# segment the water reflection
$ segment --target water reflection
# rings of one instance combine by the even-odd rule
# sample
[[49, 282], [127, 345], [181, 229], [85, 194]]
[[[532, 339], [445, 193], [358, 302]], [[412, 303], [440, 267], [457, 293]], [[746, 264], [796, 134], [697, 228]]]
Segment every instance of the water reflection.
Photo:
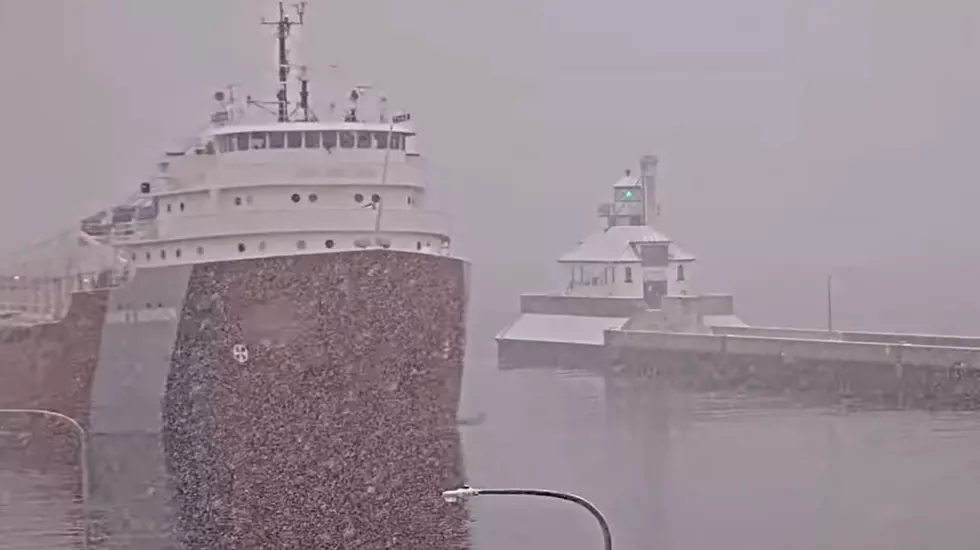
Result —
[[[487, 411], [488, 422], [465, 439], [470, 479], [483, 484], [545, 485], [576, 491], [591, 498], [611, 516], [619, 548], [727, 549], [918, 549], [942, 546], [967, 547], [980, 537], [980, 525], [972, 518], [980, 503], [980, 413], [884, 412], [805, 408], [785, 399], [676, 394], [662, 388], [634, 386], [612, 391], [601, 378], [583, 379], [542, 372], [488, 373], [474, 373], [482, 388], [479, 406]], [[481, 549], [550, 545], [572, 549], [597, 549], [597, 534], [587, 518], [573, 510], [511, 501], [505, 504], [481, 502], [477, 512], [476, 540]], [[496, 401], [489, 395], [508, 396]]]
[[46, 550], [69, 548], [80, 539], [79, 522], [79, 509], [72, 501], [73, 485], [67, 473], [42, 473], [25, 469], [0, 455], [0, 550]]
[[[758, 399], [734, 396], [685, 395], [636, 383], [615, 388], [594, 376], [565, 376], [548, 372], [497, 372], [493, 366], [477, 365], [468, 371], [463, 416], [486, 412], [485, 423], [463, 428], [468, 475], [473, 484], [558, 488], [585, 495], [611, 517], [617, 548], [691, 550], [710, 548], [779, 550], [792, 549], [893, 550], [972, 546], [980, 537], [980, 523], [973, 518], [980, 505], [980, 413], [883, 412], [804, 408], [787, 399]], [[524, 498], [491, 497], [474, 500], [474, 540], [479, 550], [533, 548], [598, 549], [600, 533], [587, 513], [567, 503]], [[67, 476], [25, 471], [0, 460], [0, 550], [70, 549], [75, 530]]]

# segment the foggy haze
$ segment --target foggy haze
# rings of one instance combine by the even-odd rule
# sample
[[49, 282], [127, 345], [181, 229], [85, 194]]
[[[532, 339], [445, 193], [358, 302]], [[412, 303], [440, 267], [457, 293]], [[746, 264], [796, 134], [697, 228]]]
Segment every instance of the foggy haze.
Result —
[[[454, 251], [473, 262], [469, 341], [473, 360], [467, 373], [463, 413], [491, 410], [488, 422], [519, 428], [520, 418], [495, 418], [491, 401], [507, 394], [541, 426], [563, 421], [558, 412], [532, 403], [547, 384], [522, 386], [493, 371], [493, 335], [515, 317], [521, 292], [551, 290], [556, 259], [596, 227], [595, 206], [610, 196], [611, 184], [644, 153], [659, 156], [658, 189], [662, 195], [663, 231], [698, 258], [696, 291], [734, 293], [737, 315], [751, 325], [826, 326], [826, 276], [835, 270], [835, 328], [980, 334], [980, 304], [974, 294], [980, 271], [972, 240], [978, 231], [980, 98], [980, 4], [973, 0], [760, 0], [631, 1], [313, 0], [296, 54], [311, 67], [313, 103], [322, 111], [351, 84], [368, 83], [387, 92], [393, 104], [411, 110], [429, 168], [431, 195], [453, 218]], [[191, 138], [207, 125], [214, 90], [241, 80], [243, 93], [272, 98], [275, 92], [274, 39], [257, 21], [276, 15], [273, 1], [2, 0], [0, 6], [1, 128], [0, 250], [11, 250], [37, 241], [134, 192], [165, 148]], [[496, 479], [603, 493], [587, 466], [602, 459], [585, 452], [575, 467], [550, 461], [583, 445], [559, 439], [578, 428], [533, 437], [499, 430], [487, 436], [500, 455], [475, 455], [475, 468]], [[492, 464], [506, 454], [515, 465], [516, 441], [542, 451], [521, 470]], [[564, 536], [593, 539], [587, 522]], [[525, 517], [519, 505], [507, 516], [518, 524]]]
[[[452, 213], [457, 249], [475, 263], [471, 341], [492, 354], [489, 338], [513, 316], [520, 292], [548, 289], [554, 259], [594, 228], [595, 203], [606, 198], [610, 184], [644, 152], [659, 155], [665, 231], [699, 258], [698, 290], [734, 292], [741, 317], [754, 324], [823, 326], [826, 272], [847, 267], [835, 290], [837, 324], [845, 328], [978, 333], [980, 313], [970, 296], [980, 263], [969, 256], [980, 189], [972, 149], [978, 145], [980, 78], [972, 66], [979, 52], [980, 6], [971, 1], [913, 2], [749, 0], [745, 2], [475, 2], [426, 1], [312, 2], [297, 54], [312, 67], [314, 100], [322, 107], [328, 100], [321, 92], [339, 77], [326, 67], [337, 62], [347, 79], [371, 83], [414, 112], [435, 195]], [[4, 199], [0, 205], [0, 245], [7, 249], [30, 242], [133, 191], [163, 148], [191, 137], [206, 125], [213, 89], [242, 80], [257, 98], [274, 92], [273, 40], [255, 21], [274, 10], [273, 1], [131, 2], [95, 1], [2, 2], [3, 128]]]

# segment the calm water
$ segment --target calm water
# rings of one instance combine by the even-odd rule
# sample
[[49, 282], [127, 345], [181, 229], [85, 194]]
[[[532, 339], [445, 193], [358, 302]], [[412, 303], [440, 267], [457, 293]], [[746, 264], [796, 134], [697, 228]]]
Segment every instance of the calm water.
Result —
[[72, 492], [67, 478], [54, 474], [45, 474], [15, 469], [11, 464], [0, 462], [0, 550], [46, 550], [72, 547], [72, 541], [78, 540], [77, 515], [79, 511], [72, 503]]
[[[574, 491], [595, 501], [611, 518], [618, 549], [650, 548], [751, 550], [820, 549], [889, 550], [972, 547], [980, 537], [980, 523], [974, 519], [980, 506], [980, 415], [913, 412], [853, 412], [797, 408], [792, 402], [677, 395], [665, 395], [659, 407], [636, 405], [623, 411], [611, 403], [601, 380], [544, 373], [496, 373], [489, 367], [476, 367], [468, 375], [463, 414], [487, 413], [484, 425], [464, 428], [469, 475], [472, 485], [540, 486]], [[481, 549], [514, 548], [598, 549], [597, 527], [584, 512], [569, 504], [514, 497], [485, 497], [474, 502], [476, 547]], [[16, 471], [0, 463], [0, 549], [68, 549], [74, 528], [68, 488], [58, 476]]]

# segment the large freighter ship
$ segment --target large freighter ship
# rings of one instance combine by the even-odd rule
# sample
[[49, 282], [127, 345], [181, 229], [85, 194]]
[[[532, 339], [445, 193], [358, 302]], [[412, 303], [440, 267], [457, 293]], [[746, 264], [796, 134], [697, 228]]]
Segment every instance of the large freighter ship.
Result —
[[[468, 545], [466, 510], [444, 504], [439, 491], [459, 484], [464, 474], [456, 419], [463, 363], [469, 264], [452, 255], [445, 216], [428, 209], [422, 162], [413, 145], [414, 132], [408, 113], [386, 113], [386, 100], [359, 86], [349, 93], [347, 108], [329, 108], [322, 119], [314, 108], [305, 68], [290, 65], [288, 45], [292, 28], [303, 23], [303, 4], [291, 18], [280, 2], [278, 20], [268, 22], [278, 47], [278, 88], [275, 101], [238, 100], [233, 89], [216, 93], [209, 127], [188, 149], [166, 153], [152, 179], [139, 184], [131, 200], [96, 214], [51, 241], [18, 254], [3, 265], [0, 296], [0, 408], [48, 409], [74, 417], [87, 430], [91, 509], [98, 527], [92, 543], [102, 547], [154, 549], [459, 548]], [[72, 431], [35, 419], [20, 424], [0, 418], [7, 430], [32, 434], [23, 445], [45, 461], [72, 459]]]

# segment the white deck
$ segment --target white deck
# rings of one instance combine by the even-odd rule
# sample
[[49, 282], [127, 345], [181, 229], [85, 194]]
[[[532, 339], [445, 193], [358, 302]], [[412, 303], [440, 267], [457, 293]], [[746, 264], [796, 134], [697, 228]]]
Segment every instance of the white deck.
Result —
[[566, 315], [522, 314], [516, 321], [497, 335], [497, 340], [564, 343], [604, 345], [604, 331], [612, 329], [620, 329], [629, 319], [625, 317], [597, 317]]

